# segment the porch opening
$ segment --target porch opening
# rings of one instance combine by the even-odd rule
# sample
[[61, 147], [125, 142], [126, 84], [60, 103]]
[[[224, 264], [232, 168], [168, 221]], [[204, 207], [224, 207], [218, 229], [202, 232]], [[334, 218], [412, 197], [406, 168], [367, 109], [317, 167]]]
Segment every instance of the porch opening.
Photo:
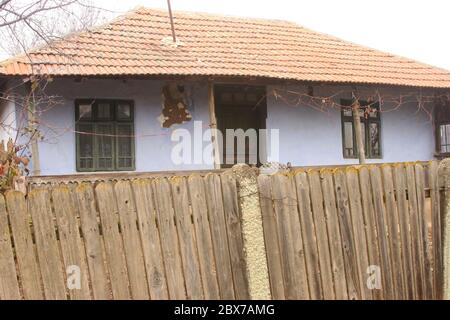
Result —
[[[214, 85], [214, 91], [215, 109], [217, 121], [217, 128], [222, 133], [223, 139], [222, 145], [219, 149], [222, 168], [228, 168], [237, 163], [246, 163], [252, 165], [259, 165], [266, 160], [261, 158], [263, 153], [261, 148], [265, 148], [265, 139], [261, 138], [260, 129], [266, 129], [267, 107], [265, 86], [231, 85]], [[242, 129], [244, 136], [237, 134], [239, 129]], [[239, 145], [244, 146], [239, 149]]]

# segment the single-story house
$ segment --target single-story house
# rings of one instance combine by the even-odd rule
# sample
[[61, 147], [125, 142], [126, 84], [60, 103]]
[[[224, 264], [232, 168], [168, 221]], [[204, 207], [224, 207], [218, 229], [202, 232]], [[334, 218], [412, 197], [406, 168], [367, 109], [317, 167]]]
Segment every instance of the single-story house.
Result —
[[[232, 17], [199, 13], [173, 12], [173, 31], [170, 16], [166, 10], [139, 8], [105, 25], [75, 34], [0, 63], [0, 116], [2, 125], [0, 139], [5, 139], [19, 131], [19, 141], [30, 137], [30, 127], [40, 129], [31, 140], [33, 174], [49, 175], [99, 171], [155, 171], [209, 169], [227, 165], [211, 154], [211, 162], [195, 155], [209, 144], [219, 154], [230, 154], [233, 161], [247, 161], [255, 150], [245, 144], [244, 157], [234, 148], [227, 147], [225, 129], [265, 129], [264, 134], [258, 134], [258, 164], [273, 160], [298, 166], [347, 164], [358, 163], [352, 110], [350, 106], [357, 100], [360, 105], [360, 118], [367, 162], [387, 162], [429, 160], [450, 154], [450, 112], [445, 112], [449, 107], [450, 71], [358, 45], [284, 21]], [[173, 138], [187, 132], [193, 135], [192, 152], [181, 151], [183, 161], [173, 161], [174, 148], [180, 141]], [[223, 143], [219, 145], [218, 133], [208, 128], [219, 129], [223, 135]]]

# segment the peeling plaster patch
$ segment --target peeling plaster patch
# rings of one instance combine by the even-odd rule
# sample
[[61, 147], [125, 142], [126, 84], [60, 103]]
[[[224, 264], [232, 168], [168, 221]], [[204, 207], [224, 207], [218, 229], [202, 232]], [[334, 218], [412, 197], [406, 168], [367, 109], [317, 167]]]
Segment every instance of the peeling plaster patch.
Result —
[[162, 88], [162, 112], [158, 119], [158, 120], [164, 128], [168, 128], [175, 124], [181, 124], [188, 121], [192, 120], [192, 117], [190, 113], [187, 108], [188, 107], [189, 95], [186, 90], [185, 86], [174, 83], [169, 83]]

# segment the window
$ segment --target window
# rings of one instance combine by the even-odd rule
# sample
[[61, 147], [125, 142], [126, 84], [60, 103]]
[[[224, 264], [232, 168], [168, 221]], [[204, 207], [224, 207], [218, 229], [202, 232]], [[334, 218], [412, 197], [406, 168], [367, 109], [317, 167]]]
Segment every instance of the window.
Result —
[[[381, 158], [380, 124], [380, 114], [379, 103], [370, 103], [366, 101], [360, 101], [360, 108], [359, 113], [361, 121], [361, 125], [366, 157], [369, 158]], [[341, 105], [349, 107], [343, 107], [341, 112], [342, 126], [342, 134], [343, 154], [344, 158], [357, 158], [358, 156], [356, 138], [353, 121], [352, 100], [342, 100]]]
[[76, 153], [77, 171], [113, 171], [134, 170], [135, 165], [134, 152], [134, 125], [133, 102], [122, 100], [77, 100], [75, 104], [76, 128]]
[[436, 150], [439, 155], [448, 157], [450, 154], [450, 105], [443, 104], [441, 105], [437, 105], [435, 109], [435, 116], [436, 138]]

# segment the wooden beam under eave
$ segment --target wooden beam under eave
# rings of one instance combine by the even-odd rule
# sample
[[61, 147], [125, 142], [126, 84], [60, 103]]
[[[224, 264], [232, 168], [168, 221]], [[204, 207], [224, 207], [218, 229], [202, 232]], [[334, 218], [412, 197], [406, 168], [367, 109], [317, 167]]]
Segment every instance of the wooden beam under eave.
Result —
[[211, 140], [213, 145], [214, 169], [220, 169], [221, 166], [220, 161], [220, 153], [219, 146], [217, 138], [217, 121], [215, 109], [214, 89], [214, 85], [212, 82], [208, 82], [208, 96], [209, 114], [210, 124], [209, 126], [211, 130]]

